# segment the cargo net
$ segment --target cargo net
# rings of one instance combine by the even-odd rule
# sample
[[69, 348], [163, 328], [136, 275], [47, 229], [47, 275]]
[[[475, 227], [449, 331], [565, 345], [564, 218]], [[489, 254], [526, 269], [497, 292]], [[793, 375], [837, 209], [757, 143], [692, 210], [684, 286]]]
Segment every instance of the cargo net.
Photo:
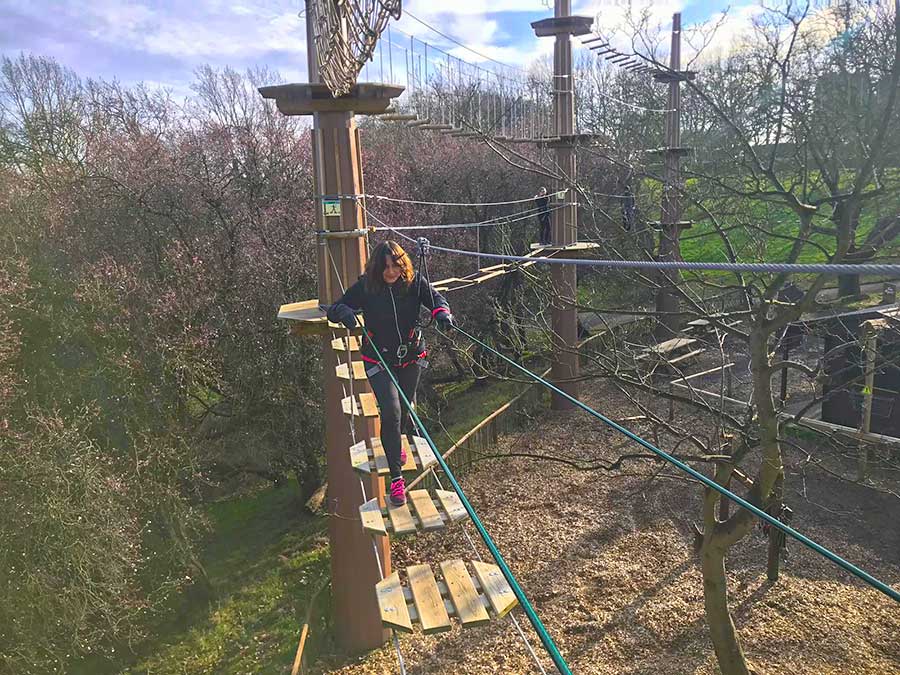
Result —
[[385, 28], [389, 18], [400, 19], [402, 0], [313, 0], [310, 4], [310, 18], [313, 24], [318, 67], [321, 79], [335, 97], [347, 94], [356, 83], [358, 74], [372, 55], [380, 35]]

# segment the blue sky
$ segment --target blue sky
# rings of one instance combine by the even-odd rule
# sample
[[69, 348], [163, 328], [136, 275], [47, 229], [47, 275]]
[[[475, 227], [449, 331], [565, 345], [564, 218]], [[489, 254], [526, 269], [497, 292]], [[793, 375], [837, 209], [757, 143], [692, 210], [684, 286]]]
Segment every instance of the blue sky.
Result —
[[[147, 1], [101, 0], [81, 1], [0, 0], [0, 53], [10, 57], [24, 51], [54, 58], [83, 76], [116, 79], [126, 83], [143, 82], [172, 89], [176, 94], [186, 94], [196, 68], [204, 64], [241, 69], [263, 65], [278, 71], [285, 82], [306, 80], [305, 24], [298, 15], [303, 0], [165, 0]], [[403, 4], [409, 12], [491, 57], [520, 66], [552, 52], [552, 39], [536, 40], [528, 23], [553, 15], [543, 0], [456, 0], [448, 3], [431, 0], [409, 0]], [[573, 0], [573, 13], [596, 16], [604, 30], [621, 24], [628, 6], [648, 7], [655, 20], [668, 25], [673, 11], [682, 11], [684, 24], [706, 21], [729, 5], [725, 1], [650, 0]], [[405, 15], [397, 27], [471, 62], [480, 58], [455, 46]], [[730, 24], [722, 34], [723, 44], [740, 31], [755, 6], [750, 0], [736, 0], [731, 3]]]

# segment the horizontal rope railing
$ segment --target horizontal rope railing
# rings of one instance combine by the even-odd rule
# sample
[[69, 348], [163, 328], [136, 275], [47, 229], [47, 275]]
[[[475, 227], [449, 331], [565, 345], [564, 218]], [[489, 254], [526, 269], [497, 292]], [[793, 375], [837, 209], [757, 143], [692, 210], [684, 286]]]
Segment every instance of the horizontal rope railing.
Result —
[[[819, 274], [837, 275], [850, 274], [885, 274], [896, 275], [900, 274], [900, 264], [892, 263], [849, 264], [843, 263], [725, 263], [707, 262], [608, 260], [595, 259], [524, 256], [471, 251], [431, 245], [431, 250], [466, 256], [517, 262], [529, 262], [597, 267], [615, 269], [662, 270], [747, 272], [756, 273]], [[380, 223], [383, 229], [396, 230], [366, 209], [367, 214]], [[400, 236], [414, 242], [416, 240], [398, 231]]]
[[[336, 194], [334, 195], [318, 195], [322, 199], [369, 199], [399, 203], [439, 206], [494, 206], [511, 205], [532, 202], [539, 197], [535, 196], [514, 200], [491, 202], [451, 202], [429, 201], [399, 198], [370, 194]], [[544, 195], [549, 198], [553, 198], [566, 193], [568, 189], [564, 189]]]

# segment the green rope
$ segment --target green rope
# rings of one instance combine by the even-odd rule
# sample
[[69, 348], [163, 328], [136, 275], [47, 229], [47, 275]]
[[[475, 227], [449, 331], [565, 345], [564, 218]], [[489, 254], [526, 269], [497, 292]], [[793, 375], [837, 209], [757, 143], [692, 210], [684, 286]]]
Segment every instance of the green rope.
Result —
[[481, 522], [449, 467], [404, 393], [393, 373], [381, 354], [376, 344], [372, 342], [375, 351], [385, 371], [392, 381], [416, 425], [431, 448], [442, 470], [447, 477], [491, 554], [510, 586], [545, 648], [561, 675], [573, 675], [556, 645], [525, 595], [492, 539]]
[[554, 391], [604, 423], [680, 469], [710, 488], [716, 491], [788, 535], [825, 557], [872, 586], [894, 600], [900, 602], [900, 592], [891, 587], [762, 510], [730, 491], [696, 470], [601, 414], [544, 379], [528, 370], [460, 328], [454, 325], [455, 329], [475, 343], [488, 350], [533, 379]]

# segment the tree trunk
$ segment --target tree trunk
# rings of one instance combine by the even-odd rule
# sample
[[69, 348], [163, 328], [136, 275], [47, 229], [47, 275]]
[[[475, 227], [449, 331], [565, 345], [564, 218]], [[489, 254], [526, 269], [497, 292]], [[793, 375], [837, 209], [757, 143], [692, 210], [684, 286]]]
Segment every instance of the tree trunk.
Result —
[[719, 666], [722, 675], [752, 675], [748, 668], [728, 606], [727, 582], [724, 563], [725, 549], [704, 544], [702, 551], [702, 566], [704, 585], [704, 602], [707, 621]]

